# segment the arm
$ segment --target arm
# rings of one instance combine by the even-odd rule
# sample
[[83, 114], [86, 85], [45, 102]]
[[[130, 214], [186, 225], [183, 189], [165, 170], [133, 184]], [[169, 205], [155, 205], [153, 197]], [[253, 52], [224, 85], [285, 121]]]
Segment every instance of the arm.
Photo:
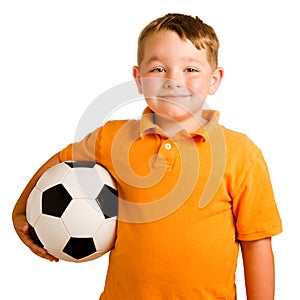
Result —
[[58, 261], [58, 259], [47, 253], [47, 251], [34, 243], [29, 234], [29, 225], [26, 219], [26, 206], [28, 197], [31, 191], [42, 174], [48, 169], [56, 164], [60, 163], [59, 154], [57, 153], [52, 157], [36, 172], [23, 191], [16, 204], [13, 210], [12, 216], [13, 224], [17, 234], [24, 244], [30, 248], [32, 252], [41, 257], [47, 259], [51, 261]]
[[271, 238], [267, 238], [262, 240], [252, 241], [241, 241], [241, 245], [244, 268], [247, 297], [248, 300], [274, 300], [274, 283], [275, 279], [274, 270], [274, 261], [271, 243]]

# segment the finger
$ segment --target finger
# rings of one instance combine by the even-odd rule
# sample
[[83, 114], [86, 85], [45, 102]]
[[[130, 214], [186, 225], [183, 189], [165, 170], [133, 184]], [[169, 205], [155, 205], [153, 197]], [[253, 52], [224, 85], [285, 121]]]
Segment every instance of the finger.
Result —
[[42, 258], [52, 261], [58, 262], [60, 260], [47, 252], [47, 250], [37, 245], [30, 234], [29, 229], [29, 224], [26, 219], [27, 218], [22, 217], [18, 224], [18, 233], [20, 237], [26, 246], [29, 247], [32, 252]]
[[29, 226], [28, 222], [23, 222], [25, 223], [21, 225], [21, 230], [26, 233], [29, 232]]
[[47, 252], [47, 250], [33, 243], [29, 247], [33, 253], [41, 257], [42, 258], [46, 259], [52, 262], [53, 261], [58, 262], [59, 260], [59, 259], [53, 256]]

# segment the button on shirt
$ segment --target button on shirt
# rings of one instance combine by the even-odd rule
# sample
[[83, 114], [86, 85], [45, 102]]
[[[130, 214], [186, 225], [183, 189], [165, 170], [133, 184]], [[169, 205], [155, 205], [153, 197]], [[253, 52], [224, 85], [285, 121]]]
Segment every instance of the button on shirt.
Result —
[[170, 150], [172, 147], [173, 146], [169, 143], [165, 143], [165, 145], [164, 145], [166, 150]]

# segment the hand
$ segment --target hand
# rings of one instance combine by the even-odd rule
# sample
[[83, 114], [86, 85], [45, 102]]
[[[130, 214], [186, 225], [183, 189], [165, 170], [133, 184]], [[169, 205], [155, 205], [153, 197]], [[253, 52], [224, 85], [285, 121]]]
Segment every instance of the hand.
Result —
[[59, 259], [49, 254], [46, 249], [43, 248], [36, 244], [32, 238], [29, 232], [29, 225], [24, 214], [22, 214], [15, 216], [14, 221], [14, 223], [15, 229], [18, 235], [25, 245], [30, 248], [31, 251], [42, 258], [57, 262], [59, 261]]

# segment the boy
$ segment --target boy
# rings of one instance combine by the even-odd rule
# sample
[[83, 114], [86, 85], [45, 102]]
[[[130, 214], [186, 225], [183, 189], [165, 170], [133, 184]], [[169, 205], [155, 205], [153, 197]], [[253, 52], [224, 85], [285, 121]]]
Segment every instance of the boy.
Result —
[[282, 232], [281, 222], [274, 199], [267, 168], [260, 150], [244, 135], [218, 125], [218, 112], [202, 110], [207, 95], [213, 95], [217, 90], [223, 77], [223, 69], [218, 66], [218, 39], [213, 29], [198, 18], [180, 14], [168, 14], [147, 25], [141, 33], [138, 42], [138, 66], [133, 67], [133, 75], [140, 93], [144, 95], [147, 106], [140, 120], [110, 121], [90, 134], [80, 142], [70, 145], [55, 155], [40, 168], [28, 184], [17, 202], [13, 212], [13, 220], [16, 232], [24, 243], [36, 254], [51, 261], [57, 259], [35, 244], [29, 236], [25, 213], [27, 197], [38, 179], [47, 168], [66, 160], [94, 160], [107, 168], [117, 181], [120, 200], [117, 239], [111, 252], [105, 287], [100, 300], [165, 299], [236, 299], [235, 276], [239, 245], [241, 246], [244, 265], [247, 295], [248, 299], [263, 300], [274, 299], [274, 264], [270, 237]]

